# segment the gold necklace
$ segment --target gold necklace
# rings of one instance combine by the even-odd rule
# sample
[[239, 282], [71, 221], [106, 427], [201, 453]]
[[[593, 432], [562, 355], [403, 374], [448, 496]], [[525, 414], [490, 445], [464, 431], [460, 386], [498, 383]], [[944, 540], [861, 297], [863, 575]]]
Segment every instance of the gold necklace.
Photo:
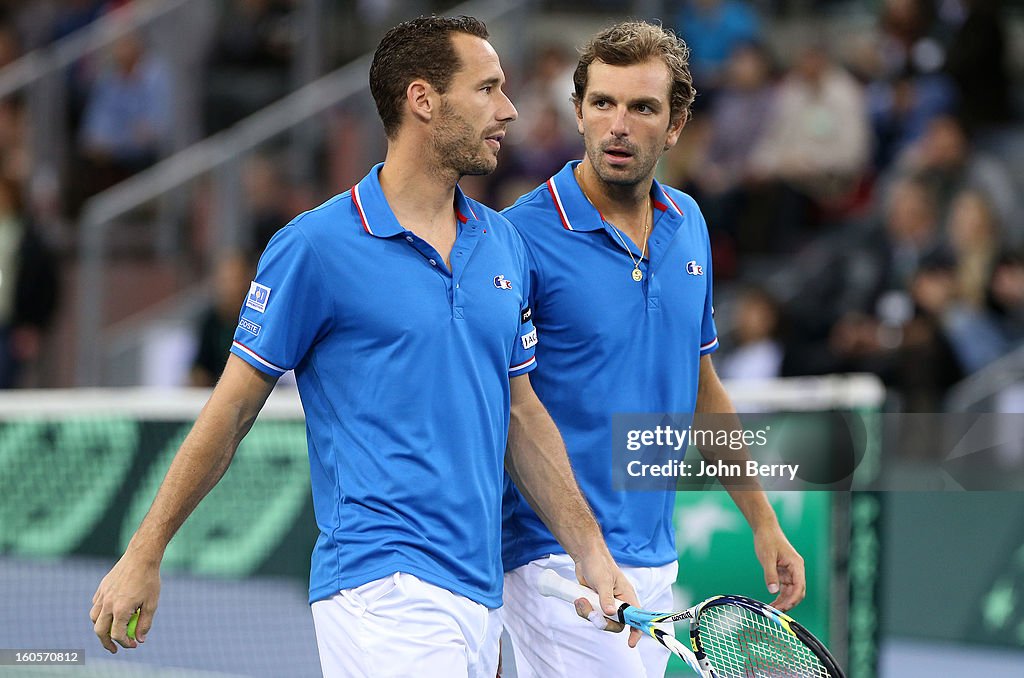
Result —
[[[648, 206], [645, 215], [643, 233], [643, 241], [640, 259], [636, 259], [625, 241], [624, 237], [617, 227], [606, 221], [598, 209], [599, 216], [601, 214], [602, 221], [610, 226], [612, 231], [627, 253], [634, 266], [631, 276], [634, 281], [639, 282], [643, 280], [643, 272], [639, 267], [646, 255], [648, 240], [648, 234], [652, 210], [651, 200], [648, 194]], [[585, 197], [592, 206], [597, 209], [593, 202], [590, 198], [582, 182], [582, 162], [576, 169], [578, 183]]]

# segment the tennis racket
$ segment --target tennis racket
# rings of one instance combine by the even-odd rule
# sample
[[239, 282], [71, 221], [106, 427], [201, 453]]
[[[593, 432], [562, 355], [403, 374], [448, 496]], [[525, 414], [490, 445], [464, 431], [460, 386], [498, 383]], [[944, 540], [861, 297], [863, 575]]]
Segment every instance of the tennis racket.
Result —
[[[703, 678], [845, 678], [844, 674], [824, 645], [792, 618], [768, 605], [744, 596], [725, 595], [712, 597], [684, 611], [664, 613], [647, 611], [617, 600], [619, 607], [615, 616], [609, 618], [638, 629], [653, 638], [685, 662]], [[602, 610], [595, 591], [561, 577], [553, 570], [544, 570], [537, 585], [541, 594], [572, 602], [581, 597], [588, 599], [595, 610]], [[655, 625], [689, 620], [690, 648]]]

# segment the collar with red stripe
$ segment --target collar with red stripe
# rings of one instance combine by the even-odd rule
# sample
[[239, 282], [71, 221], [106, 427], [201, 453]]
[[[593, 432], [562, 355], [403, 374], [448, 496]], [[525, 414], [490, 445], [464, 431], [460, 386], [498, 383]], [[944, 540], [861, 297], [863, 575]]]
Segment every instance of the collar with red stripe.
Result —
[[[405, 233], [406, 229], [399, 223], [385, 197], [380, 184], [379, 173], [385, 163], [377, 163], [362, 180], [351, 189], [352, 198], [360, 217], [362, 227], [369, 234], [377, 237], [386, 238]], [[455, 185], [455, 201], [456, 215], [460, 223], [464, 224], [471, 220], [478, 220], [476, 215], [460, 187]]]
[[[571, 161], [546, 182], [564, 228], [571, 231], [595, 231], [604, 229], [604, 220], [601, 214], [590, 202], [584, 194], [575, 177], [575, 169], [582, 161]], [[682, 218], [683, 212], [658, 181], [654, 179], [651, 191], [652, 202], [655, 208], [670, 217]]]

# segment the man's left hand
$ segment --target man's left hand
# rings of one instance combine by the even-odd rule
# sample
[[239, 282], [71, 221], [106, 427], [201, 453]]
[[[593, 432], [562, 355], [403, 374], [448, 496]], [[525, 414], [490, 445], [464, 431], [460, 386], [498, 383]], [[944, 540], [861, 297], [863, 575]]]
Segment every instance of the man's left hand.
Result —
[[755, 531], [754, 544], [756, 555], [764, 570], [765, 582], [770, 593], [778, 595], [771, 605], [782, 611], [791, 610], [806, 596], [806, 585], [804, 560], [788, 541], [778, 524]]

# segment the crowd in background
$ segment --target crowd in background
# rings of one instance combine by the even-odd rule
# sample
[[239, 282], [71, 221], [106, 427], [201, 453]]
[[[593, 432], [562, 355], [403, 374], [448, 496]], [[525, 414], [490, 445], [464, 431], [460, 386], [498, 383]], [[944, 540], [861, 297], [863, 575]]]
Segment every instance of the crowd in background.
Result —
[[[931, 3], [926, 0], [885, 0], [872, 30], [843, 41], [828, 41], [826, 34], [807, 35], [783, 57], [754, 6], [741, 0], [689, 0], [671, 19], [690, 47], [697, 96], [693, 119], [661, 167], [660, 178], [694, 195], [707, 220], [712, 240], [720, 323], [731, 332], [717, 360], [725, 377], [763, 378], [863, 371], [880, 374], [906, 411], [940, 411], [950, 386], [1024, 343], [1024, 223], [1020, 207], [1024, 157], [1010, 142], [1022, 130], [1015, 113], [1006, 22], [997, 3], [982, 0]], [[498, 172], [487, 181], [486, 200], [502, 206], [580, 153], [567, 96], [575, 54], [558, 46], [540, 51], [516, 100], [524, 130], [513, 135]]]
[[[1005, 8], [996, 0], [883, 0], [869, 29], [837, 39], [817, 29], [816, 10], [743, 0], [668, 1], [662, 20], [687, 40], [698, 95], [692, 120], [659, 169], [659, 178], [694, 195], [703, 211], [712, 237], [720, 324], [726, 332], [717, 361], [724, 376], [743, 379], [867, 370], [881, 375], [908, 411], [940, 411], [949, 387], [1017, 347], [1024, 338], [1024, 223], [1019, 203], [1024, 175], [1019, 99], [1013, 96], [1022, 74], [1013, 72]], [[157, 161], [168, 149], [170, 77], [164, 58], [139, 34], [120, 39], [105, 56], [72, 67], [68, 115], [75, 131], [73, 174], [58, 188], [32, 175], [25, 100], [0, 100], [0, 246], [0, 266], [10, 265], [5, 246], [48, 251], [35, 226], [59, 212], [71, 221], [85, 199]], [[227, 255], [215, 278], [223, 292], [205, 316], [193, 383], [209, 384], [220, 370], [214, 357], [236, 321], [231, 299], [269, 237], [295, 213], [344, 188], [366, 168], [350, 166], [348, 149], [376, 129], [371, 121], [341, 109], [333, 114], [317, 158], [318, 181], [291, 177], [272, 150], [248, 163], [243, 189], [250, 200], [250, 253]], [[296, 51], [295, 2], [280, 0], [225, 0], [205, 58], [201, 121], [204, 135], [219, 132], [288, 92]], [[465, 190], [500, 209], [580, 155], [581, 147], [569, 98], [576, 45], [550, 42], [530, 50], [521, 73], [506, 65], [509, 92], [519, 111], [494, 176], [465, 179]], [[25, 53], [70, 33], [125, 2], [68, 0], [25, 4], [0, 2], [0, 68]], [[45, 332], [58, 300], [57, 288], [32, 304], [39, 312], [19, 317], [11, 284], [0, 286], [0, 375], [6, 360], [33, 360], [11, 340], [26, 325]], [[389, 22], [397, 3], [360, 2], [356, 25], [373, 26]], [[773, 28], [803, 11], [805, 31], [793, 40], [780, 40]], [[330, 52], [334, 65], [364, 50], [354, 38]], [[211, 218], [200, 197], [191, 214], [198, 221]], [[613, 12], [613, 2], [592, 4], [592, 12]], [[65, 248], [59, 261], [73, 260], [74, 250]], [[50, 274], [58, 260], [44, 253]], [[380, 36], [364, 30], [369, 47]]]

